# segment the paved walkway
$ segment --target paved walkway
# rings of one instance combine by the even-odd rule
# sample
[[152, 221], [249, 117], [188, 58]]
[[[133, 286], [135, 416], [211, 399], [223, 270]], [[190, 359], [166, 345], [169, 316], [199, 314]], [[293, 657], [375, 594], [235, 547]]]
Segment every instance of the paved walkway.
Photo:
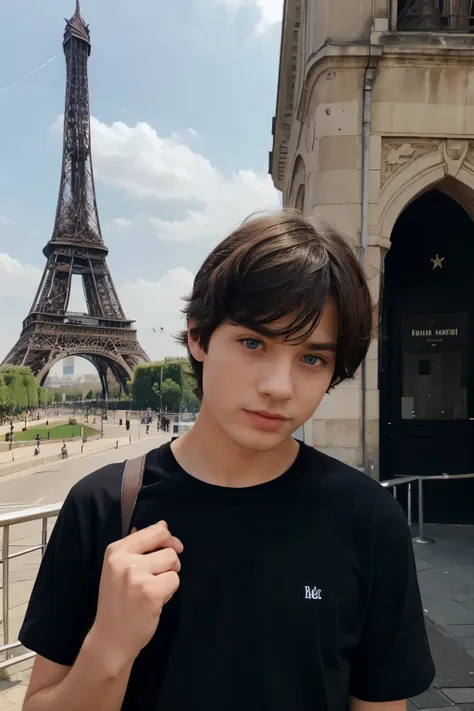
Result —
[[[99, 434], [87, 438], [87, 442], [83, 444], [80, 438], [66, 443], [69, 457], [81, 454], [88, 455], [109, 449], [115, 446], [122, 447], [129, 443], [157, 435], [156, 424], [150, 426], [148, 435], [146, 435], [146, 425], [140, 425], [139, 421], [132, 421], [128, 432], [124, 425], [120, 426], [117, 418], [117, 424], [111, 420], [104, 423], [103, 436]], [[33, 468], [60, 458], [61, 454], [62, 440], [49, 441], [44, 439], [40, 445], [40, 451], [37, 458], [34, 453], [36, 446], [35, 442], [12, 450], [0, 451], [0, 477], [25, 468]], [[92, 417], [88, 422], [82, 418], [78, 418], [78, 424], [89, 424], [100, 431], [101, 424], [92, 424]], [[64, 421], [64, 417], [49, 419], [52, 427], [56, 421]], [[39, 422], [28, 423], [29, 428], [34, 428]], [[40, 419], [39, 424], [43, 424]]]
[[431, 688], [425, 693], [409, 702], [409, 710], [421, 709], [461, 711], [474, 711], [474, 527], [426, 526], [425, 535], [433, 537], [437, 542], [430, 546], [416, 546], [417, 569], [427, 622], [427, 630], [437, 671], [436, 678]]

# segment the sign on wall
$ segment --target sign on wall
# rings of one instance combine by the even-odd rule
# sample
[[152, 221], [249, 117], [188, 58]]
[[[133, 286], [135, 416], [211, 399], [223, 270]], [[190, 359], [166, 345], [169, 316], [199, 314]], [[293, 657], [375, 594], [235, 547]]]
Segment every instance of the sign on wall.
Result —
[[404, 316], [402, 325], [403, 339], [403, 351], [408, 352], [425, 352], [435, 350], [448, 350], [457, 349], [468, 343], [468, 319], [466, 313], [445, 314], [416, 314]]

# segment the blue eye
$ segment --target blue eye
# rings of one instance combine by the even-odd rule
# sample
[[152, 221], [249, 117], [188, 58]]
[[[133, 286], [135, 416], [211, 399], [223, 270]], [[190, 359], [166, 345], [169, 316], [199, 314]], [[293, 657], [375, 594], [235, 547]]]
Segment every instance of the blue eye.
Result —
[[308, 365], [312, 366], [316, 366], [319, 362], [322, 362], [322, 358], [320, 356], [312, 355], [307, 355], [305, 356], [304, 357], [304, 362]]
[[243, 339], [242, 342], [245, 346], [247, 348], [250, 350], [256, 350], [263, 344], [257, 339], [253, 338], [249, 338], [247, 339]]

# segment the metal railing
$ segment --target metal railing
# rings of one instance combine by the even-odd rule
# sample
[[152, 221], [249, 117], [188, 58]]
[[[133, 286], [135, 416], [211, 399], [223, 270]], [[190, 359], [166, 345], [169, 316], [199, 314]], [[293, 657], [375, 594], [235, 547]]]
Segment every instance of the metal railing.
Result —
[[[0, 648], [0, 671], [12, 665], [27, 661], [35, 656], [35, 652], [29, 652], [18, 656], [10, 655], [11, 651], [22, 646], [19, 640], [10, 643], [10, 563], [13, 559], [36, 552], [40, 550], [43, 556], [48, 540], [48, 520], [57, 517], [62, 506], [62, 503], [26, 509], [19, 512], [12, 512], [0, 514], [0, 529], [2, 533], [1, 563], [2, 567], [2, 610], [3, 644]], [[10, 530], [13, 525], [31, 522], [32, 521], [42, 521], [41, 538], [41, 544], [21, 550], [15, 553], [10, 553]], [[3, 661], [2, 655], [6, 657]]]
[[[31, 508], [18, 512], [13, 512], [0, 514], [0, 530], [2, 534], [1, 562], [3, 575], [2, 598], [3, 622], [3, 644], [0, 648], [0, 671], [8, 667], [31, 659], [36, 655], [33, 651], [18, 656], [10, 655], [11, 651], [22, 646], [19, 641], [10, 642], [9, 616], [10, 604], [10, 562], [14, 559], [40, 550], [44, 554], [48, 539], [48, 520], [57, 517], [62, 507], [62, 502], [41, 507]], [[435, 544], [435, 539], [424, 536], [424, 485], [427, 481], [440, 480], [446, 481], [450, 480], [474, 478], [474, 472], [469, 474], [451, 475], [446, 474], [427, 477], [415, 476], [402, 476], [386, 481], [380, 482], [381, 487], [393, 490], [393, 495], [397, 500], [400, 487], [407, 486], [407, 516], [408, 522], [411, 528], [413, 519], [413, 486], [416, 481], [418, 490], [418, 535], [413, 538], [413, 544], [424, 545]], [[41, 545], [30, 547], [15, 553], [10, 553], [10, 530], [12, 526], [33, 521], [42, 521]], [[2, 661], [4, 654], [6, 658]]]
[[[412, 503], [413, 499], [412, 492], [413, 483], [418, 481], [418, 536], [413, 538], [413, 543], [417, 544], [426, 545], [434, 543], [434, 539], [424, 536], [424, 505], [423, 484], [424, 478], [419, 476], [408, 476], [406, 477], [399, 477], [386, 481], [380, 482], [383, 488], [392, 489], [394, 498], [398, 499], [398, 488], [405, 485], [408, 486], [407, 499], [407, 517], [409, 526], [412, 527], [413, 516]], [[430, 476], [430, 479], [435, 478]]]

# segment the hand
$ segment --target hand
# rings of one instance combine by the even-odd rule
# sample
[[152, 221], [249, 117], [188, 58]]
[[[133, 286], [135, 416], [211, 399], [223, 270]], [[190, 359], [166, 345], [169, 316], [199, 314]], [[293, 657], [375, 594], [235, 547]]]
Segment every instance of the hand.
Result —
[[156, 631], [163, 607], [171, 598], [179, 586], [179, 573], [181, 566], [178, 555], [183, 552], [183, 543], [171, 534], [166, 523], [162, 521], [138, 532], [134, 531], [131, 535], [108, 546], [104, 559], [100, 585], [97, 613], [91, 634], [95, 641], [122, 664], [133, 662], [141, 650], [151, 639]]

